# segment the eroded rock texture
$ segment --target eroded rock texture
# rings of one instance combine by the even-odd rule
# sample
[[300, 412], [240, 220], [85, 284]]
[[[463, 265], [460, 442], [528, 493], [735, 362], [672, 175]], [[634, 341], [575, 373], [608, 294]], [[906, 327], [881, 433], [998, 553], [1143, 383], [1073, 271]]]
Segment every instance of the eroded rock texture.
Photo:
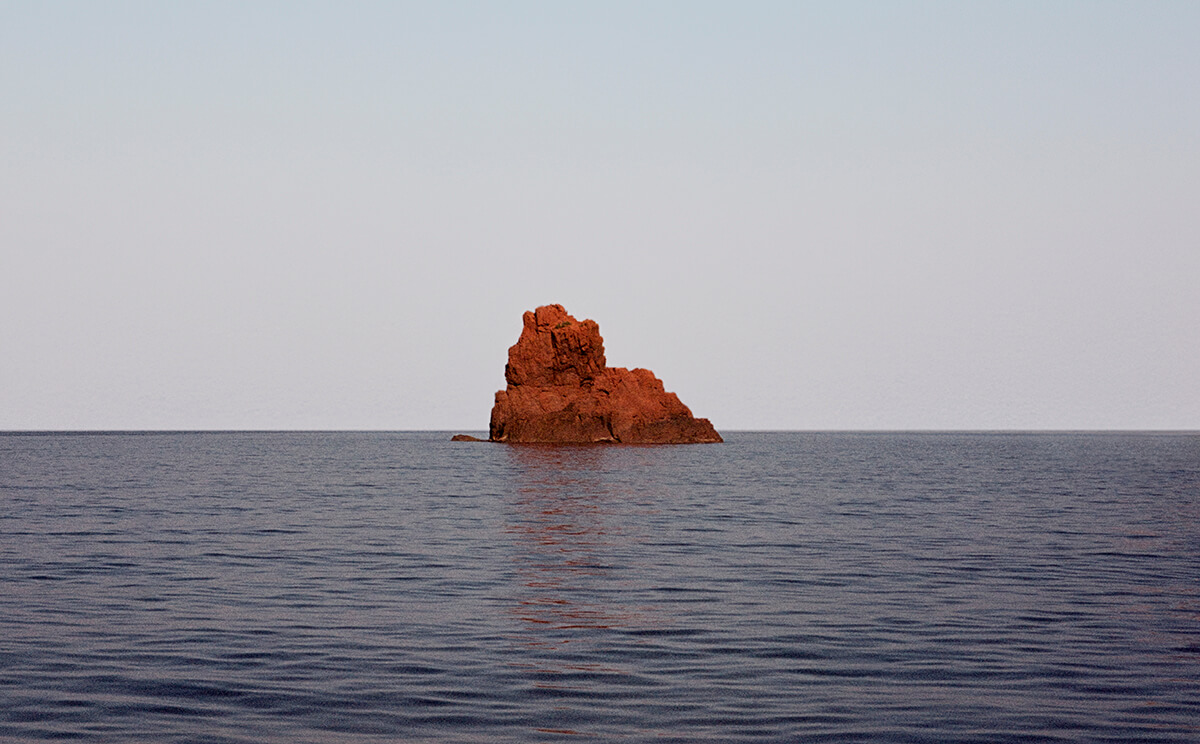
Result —
[[497, 392], [491, 416], [490, 440], [501, 442], [552, 443], [704, 443], [723, 441], [707, 419], [696, 419], [675, 394], [665, 391], [662, 382], [648, 369], [607, 368], [598, 324], [591, 320], [577, 321], [560, 305], [548, 305], [524, 313], [522, 334], [510, 351], [506, 372], [507, 389]]

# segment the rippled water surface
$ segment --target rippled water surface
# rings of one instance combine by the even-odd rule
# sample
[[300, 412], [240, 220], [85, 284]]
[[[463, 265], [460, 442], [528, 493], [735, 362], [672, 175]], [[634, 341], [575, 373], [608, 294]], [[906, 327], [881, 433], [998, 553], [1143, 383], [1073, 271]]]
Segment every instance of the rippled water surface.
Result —
[[732, 433], [724, 445], [661, 447], [548, 447], [450, 443], [446, 433], [0, 434], [0, 740], [277, 742], [489, 741], [1200, 742], [1200, 436], [1184, 434], [926, 434]]

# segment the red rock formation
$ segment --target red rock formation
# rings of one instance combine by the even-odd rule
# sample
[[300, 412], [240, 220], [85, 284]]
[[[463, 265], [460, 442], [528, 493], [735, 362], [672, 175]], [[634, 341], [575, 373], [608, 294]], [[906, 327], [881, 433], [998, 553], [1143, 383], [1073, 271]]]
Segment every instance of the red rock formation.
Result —
[[554, 443], [704, 443], [724, 441], [707, 419], [696, 419], [674, 393], [665, 392], [663, 384], [647, 369], [607, 368], [598, 324], [591, 320], [577, 321], [560, 305], [546, 305], [523, 314], [523, 330], [517, 343], [509, 349], [509, 360], [505, 372], [507, 388], [497, 392], [490, 425], [490, 440], [501, 442]]

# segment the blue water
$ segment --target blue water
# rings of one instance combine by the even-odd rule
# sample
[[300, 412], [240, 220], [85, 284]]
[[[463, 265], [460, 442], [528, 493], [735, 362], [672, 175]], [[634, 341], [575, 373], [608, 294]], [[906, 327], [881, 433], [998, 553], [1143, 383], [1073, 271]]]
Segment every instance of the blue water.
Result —
[[450, 443], [448, 433], [244, 433], [0, 434], [0, 741], [375, 742], [407, 741], [1200, 742], [1200, 434], [730, 433], [724, 445], [660, 447], [553, 447]]

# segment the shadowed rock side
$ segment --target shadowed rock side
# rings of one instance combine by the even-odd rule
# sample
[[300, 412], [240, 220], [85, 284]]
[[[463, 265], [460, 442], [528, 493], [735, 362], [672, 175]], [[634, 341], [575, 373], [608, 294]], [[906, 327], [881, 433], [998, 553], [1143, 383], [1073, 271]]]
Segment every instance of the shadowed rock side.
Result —
[[505, 372], [507, 388], [497, 392], [490, 422], [490, 440], [500, 442], [545, 443], [708, 443], [724, 441], [707, 419], [696, 419], [674, 393], [666, 392], [662, 382], [646, 369], [607, 368], [598, 324], [591, 320], [577, 321], [560, 305], [548, 305], [524, 313], [522, 333], [517, 343], [509, 349], [509, 359]]

